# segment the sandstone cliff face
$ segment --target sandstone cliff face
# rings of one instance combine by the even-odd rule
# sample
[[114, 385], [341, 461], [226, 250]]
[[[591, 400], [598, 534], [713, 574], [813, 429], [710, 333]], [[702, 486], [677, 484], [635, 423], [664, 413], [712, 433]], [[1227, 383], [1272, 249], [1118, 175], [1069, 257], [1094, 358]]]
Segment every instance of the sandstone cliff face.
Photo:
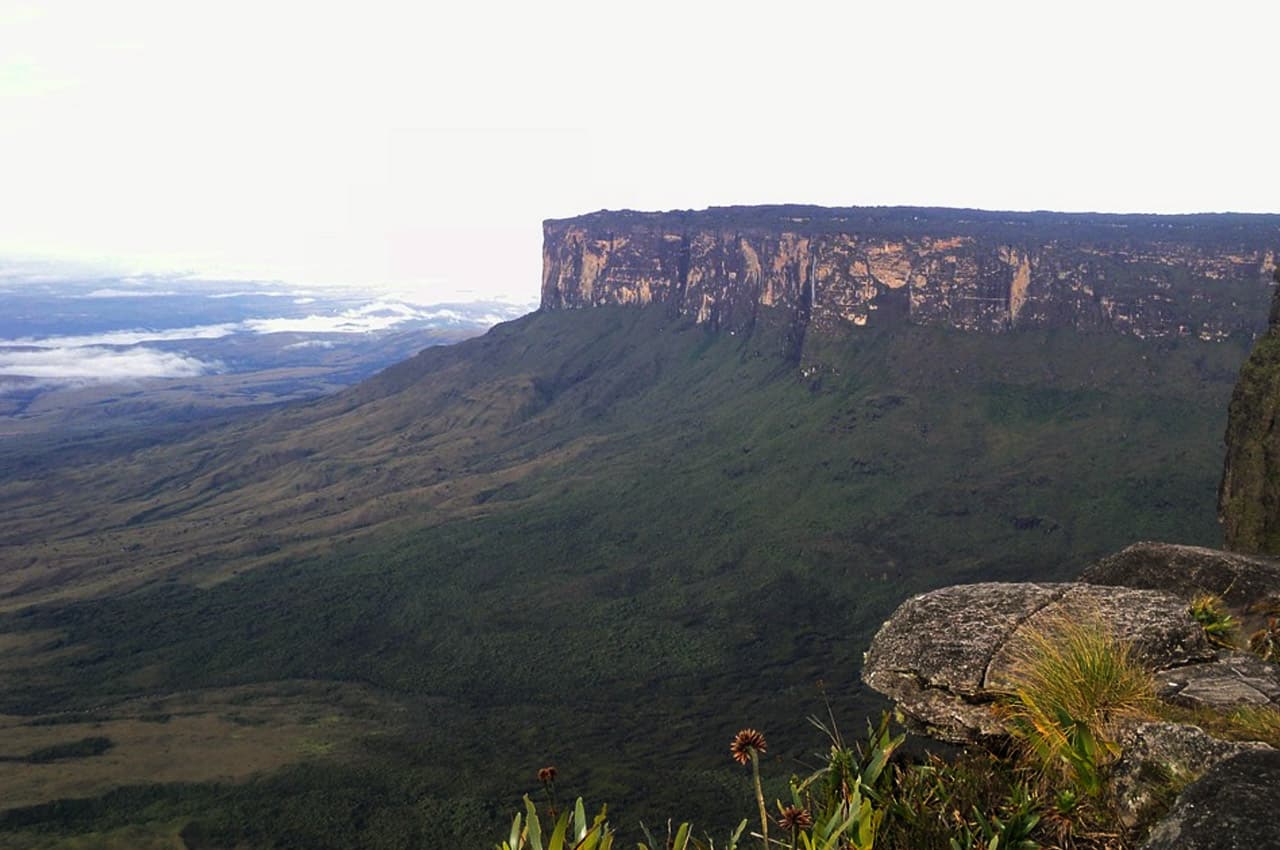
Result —
[[[1280, 555], [1280, 393], [1280, 293], [1278, 289], [1272, 305], [1269, 328], [1253, 349], [1239, 376], [1230, 405], [1226, 437], [1227, 451], [1220, 491], [1220, 513], [1227, 548], [1243, 552]], [[1280, 270], [1276, 270], [1276, 282], [1280, 284]]]
[[1067, 327], [1084, 330], [1114, 330], [1143, 337], [1192, 336], [1208, 340], [1257, 331], [1280, 241], [1280, 216], [1116, 216], [894, 208], [743, 207], [667, 213], [605, 212], [544, 223], [543, 309], [658, 303], [713, 328], [745, 329], [768, 313], [807, 330], [905, 321], [989, 332], [1018, 328]]

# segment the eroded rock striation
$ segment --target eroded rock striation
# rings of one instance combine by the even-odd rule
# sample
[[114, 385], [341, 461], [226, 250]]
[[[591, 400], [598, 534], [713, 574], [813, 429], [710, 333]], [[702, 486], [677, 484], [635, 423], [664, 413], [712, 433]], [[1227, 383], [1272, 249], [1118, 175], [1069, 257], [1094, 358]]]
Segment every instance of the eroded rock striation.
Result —
[[659, 304], [715, 328], [746, 329], [763, 320], [788, 322], [802, 331], [903, 321], [991, 332], [1023, 327], [1118, 331], [1144, 337], [1192, 336], [1208, 340], [1258, 331], [1280, 242], [1280, 216], [1246, 215], [1163, 216], [993, 212], [916, 208], [835, 208], [772, 206], [657, 213], [606, 211], [544, 223], [543, 309]]

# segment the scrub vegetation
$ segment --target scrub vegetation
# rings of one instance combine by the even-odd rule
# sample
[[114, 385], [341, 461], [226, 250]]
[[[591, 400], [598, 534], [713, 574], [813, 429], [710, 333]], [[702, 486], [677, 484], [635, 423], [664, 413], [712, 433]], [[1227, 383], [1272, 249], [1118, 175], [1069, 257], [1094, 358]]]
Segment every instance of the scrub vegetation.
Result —
[[[763, 318], [752, 334], [714, 334], [656, 309], [603, 309], [532, 315], [450, 348], [429, 351], [331, 399], [209, 429], [183, 442], [63, 458], [55, 451], [23, 455], [20, 474], [0, 481], [0, 539], [42, 540], [7, 577], [0, 603], [0, 713], [29, 732], [69, 717], [157, 732], [145, 746], [111, 731], [113, 775], [89, 793], [54, 784], [47, 798], [0, 812], [0, 847], [149, 846], [162, 847], [216, 848], [492, 846], [525, 792], [537, 798], [539, 766], [556, 764], [561, 800], [604, 801], [625, 844], [677, 814], [723, 841], [745, 816], [760, 820], [750, 771], [726, 769], [722, 747], [744, 721], [770, 734], [760, 769], [768, 817], [799, 804], [826, 830], [836, 797], [792, 797], [788, 777], [816, 770], [808, 724], [821, 678], [835, 715], [856, 726], [885, 707], [857, 684], [862, 652], [883, 620], [907, 595], [966, 580], [1068, 579], [1089, 561], [1144, 537], [1211, 546], [1219, 541], [1213, 512], [1227, 399], [1247, 344], [1030, 331], [988, 336], [919, 326], [795, 339]], [[179, 763], [197, 751], [176, 725], [143, 720], [136, 701], [253, 687], [272, 694], [295, 743], [251, 776], [209, 774], [158, 783], [132, 755], [152, 746]], [[886, 812], [876, 834], [887, 836], [914, 817], [922, 834], [957, 835], [926, 823], [939, 799], [964, 820], [973, 846], [1020, 831], [1033, 812], [1011, 790], [1024, 783], [1017, 768], [992, 792], [982, 763], [943, 783], [941, 762], [923, 761], [918, 772], [886, 768], [913, 814], [892, 815], [878, 784], [863, 781], [860, 800]], [[309, 711], [296, 685], [361, 689], [376, 705], [331, 735]], [[770, 837], [797, 842], [803, 829], [773, 827]]]

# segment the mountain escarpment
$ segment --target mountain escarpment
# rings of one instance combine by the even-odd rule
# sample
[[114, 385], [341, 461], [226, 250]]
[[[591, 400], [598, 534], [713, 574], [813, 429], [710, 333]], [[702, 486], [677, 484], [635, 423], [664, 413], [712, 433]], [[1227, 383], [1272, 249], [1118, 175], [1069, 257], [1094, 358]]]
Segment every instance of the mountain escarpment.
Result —
[[789, 321], [800, 331], [901, 322], [992, 332], [1018, 328], [1110, 329], [1144, 338], [1182, 336], [1217, 340], [1238, 332], [1256, 333], [1280, 239], [1280, 215], [1194, 215], [1172, 216], [993, 212], [914, 208], [832, 208], [775, 206], [714, 208], [695, 212], [602, 212], [544, 223], [543, 309], [663, 303], [675, 313], [716, 328], [746, 330], [767, 315]]
[[[1280, 430], [1276, 426], [1280, 418], [1280, 294], [1279, 290], [1272, 304], [1268, 331], [1258, 341], [1241, 370], [1231, 401], [1226, 436], [1227, 451], [1220, 491], [1220, 515], [1228, 548], [1249, 553], [1280, 554]], [[1280, 270], [1276, 270], [1276, 281], [1280, 284]]]

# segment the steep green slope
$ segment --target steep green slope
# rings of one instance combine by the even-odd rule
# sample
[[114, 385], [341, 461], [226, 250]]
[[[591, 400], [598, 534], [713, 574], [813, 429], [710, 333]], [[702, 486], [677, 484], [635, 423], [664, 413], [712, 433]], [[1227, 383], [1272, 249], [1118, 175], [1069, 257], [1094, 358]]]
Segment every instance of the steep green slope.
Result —
[[[133, 821], [194, 818], [191, 846], [400, 846], [370, 837], [394, 806], [405, 836], [439, 840], [531, 789], [534, 769], [555, 762], [568, 789], [611, 800], [623, 824], [681, 814], [711, 826], [736, 813], [743, 786], [723, 755], [733, 730], [747, 723], [768, 729], [782, 775], [815, 740], [799, 718], [814, 710], [818, 677], [851, 724], [876, 704], [855, 685], [862, 651], [884, 617], [907, 595], [960, 580], [1068, 577], [1090, 559], [1141, 537], [1214, 545], [1218, 540], [1213, 508], [1225, 407], [1246, 343], [1152, 342], [1117, 336], [1044, 331], [988, 336], [918, 326], [806, 339], [798, 362], [784, 330], [717, 335], [646, 308], [536, 314], [446, 351], [428, 352], [339, 397], [88, 469], [63, 470], [52, 484], [8, 483], [4, 532], [16, 538], [43, 516], [51, 530], [0, 623], [7, 636], [48, 635], [20, 671], [3, 670], [0, 711], [26, 714], [107, 708], [128, 696], [300, 678], [367, 683], [403, 709], [403, 728], [367, 730], [343, 762], [318, 760], [244, 790], [205, 785], [120, 797], [94, 805], [11, 813], [0, 827], [90, 830]], [[350, 804], [350, 817], [317, 832], [301, 817], [271, 818], [270, 802], [306, 794], [320, 807]], [[142, 564], [129, 580], [119, 580], [120, 559], [86, 560], [76, 541], [136, 542]], [[55, 580], [37, 581], [58, 540], [74, 554]], [[71, 483], [110, 506], [94, 513], [53, 489]]]

